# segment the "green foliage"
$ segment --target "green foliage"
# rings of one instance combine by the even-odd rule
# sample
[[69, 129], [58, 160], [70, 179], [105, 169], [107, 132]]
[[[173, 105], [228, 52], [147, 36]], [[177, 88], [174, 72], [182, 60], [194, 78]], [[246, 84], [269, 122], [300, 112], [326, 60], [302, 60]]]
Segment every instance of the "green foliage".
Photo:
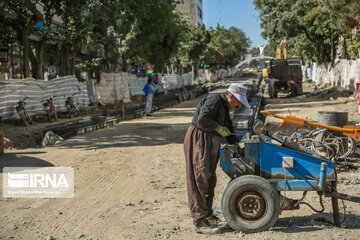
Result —
[[250, 44], [250, 41], [242, 30], [234, 27], [227, 29], [219, 25], [215, 28], [210, 28], [209, 32], [211, 39], [206, 50], [204, 54], [203, 59], [208, 62], [215, 62], [220, 65], [225, 66], [233, 66], [237, 64], [241, 56], [246, 53], [248, 48]]
[[[74, 0], [13, 0], [11, 1], [0, 1], [0, 35], [4, 42], [13, 42], [19, 39], [27, 45], [29, 50], [33, 47], [37, 48], [37, 53], [28, 50], [27, 58], [32, 62], [33, 77], [37, 72], [41, 77], [43, 66], [49, 64], [59, 64], [60, 49], [65, 48], [71, 56], [77, 57], [81, 56], [82, 62], [76, 66], [72, 65], [70, 71], [78, 70], [90, 72], [96, 70], [117, 71], [121, 66], [124, 71], [131, 64], [150, 64], [154, 66], [155, 71], [161, 71], [167, 64], [180, 62], [185, 65], [203, 61], [215, 61], [222, 65], [234, 65], [242, 54], [246, 53], [250, 41], [241, 30], [233, 27], [227, 29], [219, 26], [206, 32], [204, 27], [191, 27], [184, 22], [176, 10], [176, 4], [182, 1], [174, 0]], [[50, 27], [55, 16], [61, 17], [65, 27], [54, 29]], [[28, 43], [28, 36], [36, 31], [40, 41]], [[32, 27], [41, 19], [44, 23], [44, 29], [40, 30]], [[43, 12], [37, 11], [36, 4], [42, 4]], [[105, 49], [105, 54], [98, 52], [101, 48]], [[60, 36], [61, 40], [53, 40]]]
[[134, 0], [129, 3], [128, 13], [135, 17], [133, 22], [131, 24], [130, 31], [125, 35], [126, 43], [126, 48], [121, 50], [125, 57], [132, 61], [138, 61], [142, 63], [148, 63], [153, 64], [156, 71], [162, 70], [165, 65], [168, 64], [178, 51], [180, 42], [179, 41], [182, 32], [186, 30], [185, 24], [181, 19], [179, 15], [175, 10], [175, 0]]
[[[298, 57], [311, 58], [319, 63], [330, 62], [334, 59], [331, 58], [335, 50], [334, 48], [339, 42], [339, 37], [343, 36], [346, 42], [349, 38], [349, 31], [355, 27], [360, 25], [359, 12], [360, 14], [360, 2], [357, 0], [339, 0], [335, 1], [331, 0], [254, 0], [254, 4], [260, 13], [261, 26], [264, 30], [262, 34], [264, 38], [268, 38], [273, 46], [278, 45], [285, 36], [288, 40], [288, 45], [289, 55]], [[358, 42], [355, 37], [351, 37], [352, 41], [348, 46], [353, 46], [348, 50], [355, 54], [353, 49], [357, 47]]]
[[260, 49], [258, 47], [254, 47], [249, 50], [249, 54], [250, 54], [254, 57], [255, 56], [259, 56], [260, 54]]
[[82, 72], [88, 72], [100, 70], [101, 66], [102, 58], [93, 58], [89, 60], [84, 60], [79, 64], [76, 65], [76, 69], [80, 70]]
[[179, 52], [177, 57], [183, 65], [186, 65], [193, 62], [197, 62], [201, 60], [202, 55], [206, 49], [208, 44], [210, 40], [210, 34], [206, 31], [204, 26], [195, 27], [191, 26], [188, 26], [183, 33], [180, 43], [180, 47]]
[[355, 58], [355, 57], [359, 56], [360, 46], [360, 32], [358, 31], [354, 31], [350, 33], [347, 34], [350, 35], [344, 38], [347, 39], [346, 45], [344, 44], [344, 40], [341, 46], [346, 47], [347, 52], [350, 56]]

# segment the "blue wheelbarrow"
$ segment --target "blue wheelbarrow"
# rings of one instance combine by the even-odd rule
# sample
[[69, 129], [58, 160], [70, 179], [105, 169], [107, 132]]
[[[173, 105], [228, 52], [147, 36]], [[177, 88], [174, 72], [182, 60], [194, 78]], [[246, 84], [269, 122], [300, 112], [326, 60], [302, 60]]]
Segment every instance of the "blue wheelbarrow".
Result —
[[[267, 230], [273, 226], [277, 222], [279, 215], [282, 210], [287, 210], [298, 209], [300, 204], [304, 203], [308, 205], [314, 210], [309, 204], [302, 201], [308, 191], [317, 191], [322, 208], [319, 212], [324, 211], [322, 196], [331, 197], [333, 212], [334, 224], [340, 226], [338, 199], [346, 200], [360, 203], [360, 197], [356, 197], [336, 192], [337, 177], [334, 162], [316, 157], [303, 150], [300, 146], [295, 143], [276, 137], [267, 134], [263, 130], [254, 129], [255, 134], [247, 133], [242, 139], [240, 143], [241, 147], [237, 145], [222, 145], [220, 152], [220, 165], [222, 169], [231, 179], [223, 193], [221, 205], [223, 216], [231, 228], [245, 233], [262, 231]], [[288, 199], [285, 194], [290, 191], [303, 191], [303, 198], [296, 200]], [[279, 193], [283, 191], [284, 197]]]

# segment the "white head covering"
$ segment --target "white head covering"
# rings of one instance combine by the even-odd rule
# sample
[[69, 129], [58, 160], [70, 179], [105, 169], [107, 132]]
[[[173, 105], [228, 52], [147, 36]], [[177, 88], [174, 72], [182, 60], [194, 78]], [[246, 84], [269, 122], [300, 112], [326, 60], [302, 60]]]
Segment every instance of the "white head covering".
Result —
[[250, 106], [247, 100], [246, 93], [247, 90], [246, 87], [239, 83], [232, 83], [227, 90], [229, 92], [235, 96], [245, 107], [250, 108]]

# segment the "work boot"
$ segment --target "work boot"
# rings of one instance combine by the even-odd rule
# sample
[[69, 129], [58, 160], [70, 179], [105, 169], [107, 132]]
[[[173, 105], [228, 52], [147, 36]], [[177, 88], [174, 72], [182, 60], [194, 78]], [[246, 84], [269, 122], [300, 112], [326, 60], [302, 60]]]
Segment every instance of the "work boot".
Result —
[[219, 227], [225, 224], [226, 223], [222, 221], [217, 217], [213, 214], [212, 214], [207, 218], [206, 218], [211, 226], [214, 227]]
[[205, 218], [201, 220], [196, 226], [198, 228], [211, 228], [211, 224], [209, 223], [208, 219]]
[[220, 228], [214, 227], [212, 227], [208, 220], [205, 218], [204, 218], [193, 228], [195, 231], [195, 232], [203, 234], [215, 234], [220, 232]]

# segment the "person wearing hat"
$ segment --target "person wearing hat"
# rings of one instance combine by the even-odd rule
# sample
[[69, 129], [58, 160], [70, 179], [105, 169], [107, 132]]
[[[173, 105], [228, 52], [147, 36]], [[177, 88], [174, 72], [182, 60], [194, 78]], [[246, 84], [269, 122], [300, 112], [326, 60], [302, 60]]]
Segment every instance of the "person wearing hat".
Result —
[[229, 112], [244, 105], [245, 107], [250, 108], [246, 96], [246, 87], [239, 83], [232, 83], [228, 88], [226, 93], [214, 94], [210, 94], [199, 102], [192, 120], [192, 124], [188, 129], [184, 141], [184, 150], [186, 162], [187, 185], [189, 206], [196, 232], [216, 230], [220, 223], [219, 219], [213, 215], [212, 206], [216, 181], [216, 169], [219, 157], [220, 145], [224, 136], [229, 144], [233, 144], [237, 142]]

